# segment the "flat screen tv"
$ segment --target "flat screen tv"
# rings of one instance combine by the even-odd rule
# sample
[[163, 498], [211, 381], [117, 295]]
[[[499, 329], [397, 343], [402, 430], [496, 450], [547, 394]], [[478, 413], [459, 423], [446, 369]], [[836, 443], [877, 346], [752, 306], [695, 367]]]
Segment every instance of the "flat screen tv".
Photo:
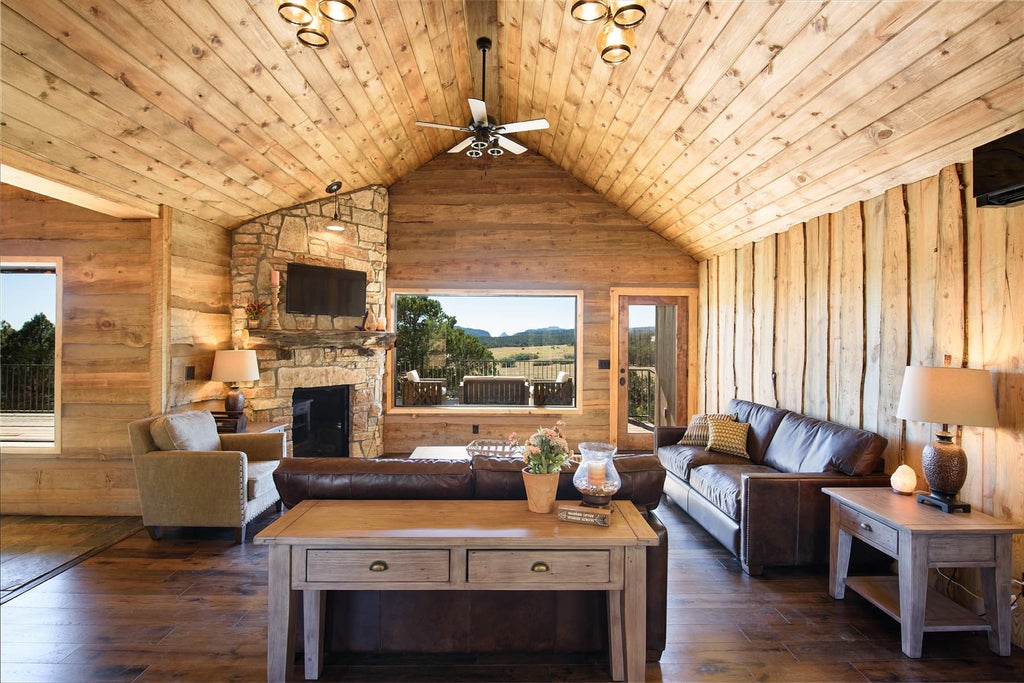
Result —
[[309, 315], [351, 316], [360, 317], [366, 313], [366, 272], [293, 263], [288, 265], [286, 285], [286, 312], [291, 313]]
[[978, 207], [990, 206], [1016, 206], [1024, 201], [1024, 131], [1017, 131], [973, 150], [974, 193]]

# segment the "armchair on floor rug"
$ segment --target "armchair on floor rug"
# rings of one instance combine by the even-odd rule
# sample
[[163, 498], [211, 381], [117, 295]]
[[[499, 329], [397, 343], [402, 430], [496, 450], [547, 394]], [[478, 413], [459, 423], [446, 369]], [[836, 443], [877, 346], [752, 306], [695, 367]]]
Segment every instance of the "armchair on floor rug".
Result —
[[160, 539], [162, 527], [233, 527], [239, 543], [245, 543], [246, 524], [275, 504], [281, 509], [280, 499], [272, 474], [286, 454], [285, 433], [219, 434], [213, 417], [209, 411], [191, 411], [150, 417], [131, 422], [128, 427], [140, 498], [143, 522], [152, 538]]

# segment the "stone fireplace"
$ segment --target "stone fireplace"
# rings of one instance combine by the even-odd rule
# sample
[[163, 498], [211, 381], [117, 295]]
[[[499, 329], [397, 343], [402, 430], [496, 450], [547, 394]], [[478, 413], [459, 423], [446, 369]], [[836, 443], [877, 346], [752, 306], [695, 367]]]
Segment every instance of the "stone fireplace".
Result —
[[[288, 314], [286, 310], [287, 264], [296, 263], [367, 272], [366, 306], [379, 317], [384, 315], [387, 229], [387, 193], [385, 187], [375, 186], [339, 196], [339, 215], [346, 228], [344, 232], [327, 231], [326, 226], [336, 211], [333, 196], [256, 218], [234, 230], [231, 256], [233, 346], [257, 350], [261, 378], [253, 388], [245, 390], [252, 421], [292, 420], [294, 390], [347, 386], [350, 411], [348, 454], [354, 457], [379, 457], [383, 452], [383, 379], [387, 349], [394, 343], [394, 333], [358, 330], [363, 317]], [[268, 330], [269, 315], [265, 315], [256, 328], [249, 328], [244, 308], [251, 302], [272, 301], [271, 271], [280, 273], [281, 284], [278, 307], [281, 330]]]

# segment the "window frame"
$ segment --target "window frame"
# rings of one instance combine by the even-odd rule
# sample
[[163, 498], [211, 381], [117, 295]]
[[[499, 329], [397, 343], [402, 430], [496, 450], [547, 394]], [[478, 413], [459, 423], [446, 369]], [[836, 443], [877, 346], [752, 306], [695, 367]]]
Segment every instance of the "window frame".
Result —
[[384, 377], [387, 399], [385, 410], [396, 415], [443, 415], [482, 416], [507, 415], [541, 415], [582, 413], [581, 398], [583, 394], [582, 370], [584, 366], [583, 329], [585, 299], [583, 289], [543, 289], [533, 290], [485, 288], [481, 289], [396, 287], [387, 289], [388, 313], [388, 329], [397, 331], [397, 297], [402, 296], [460, 296], [571, 297], [576, 299], [575, 316], [575, 340], [574, 405], [566, 406], [458, 405], [414, 406], [396, 405], [396, 394], [395, 390], [397, 353], [395, 348], [388, 350]]
[[54, 438], [52, 445], [40, 446], [9, 445], [0, 439], [0, 452], [5, 456], [60, 455], [62, 448], [62, 360], [63, 300], [64, 278], [63, 272], [64, 260], [62, 256], [18, 256], [6, 254], [0, 257], [0, 267], [41, 267], [45, 266], [54, 268], [55, 274], [55, 305], [54, 336]]

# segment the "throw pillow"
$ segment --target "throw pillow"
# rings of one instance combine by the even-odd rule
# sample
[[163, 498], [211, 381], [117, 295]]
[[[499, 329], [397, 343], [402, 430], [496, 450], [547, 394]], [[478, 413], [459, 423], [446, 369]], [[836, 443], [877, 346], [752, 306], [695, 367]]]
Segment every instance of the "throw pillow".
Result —
[[712, 417], [708, 419], [709, 427], [709, 439], [706, 451], [714, 451], [749, 458], [746, 448], [747, 434], [749, 427], [749, 423], [736, 422], [732, 420], [723, 420]]
[[150, 433], [159, 450], [214, 451], [221, 450], [220, 438], [215, 420], [209, 411], [190, 411], [161, 416], [150, 424]]
[[677, 444], [706, 447], [708, 443], [709, 433], [708, 419], [712, 417], [729, 420], [736, 420], [736, 414], [696, 414], [691, 417], [691, 420], [684, 435]]
[[406, 379], [411, 382], [416, 382], [421, 381], [417, 370], [411, 370], [406, 373]]

